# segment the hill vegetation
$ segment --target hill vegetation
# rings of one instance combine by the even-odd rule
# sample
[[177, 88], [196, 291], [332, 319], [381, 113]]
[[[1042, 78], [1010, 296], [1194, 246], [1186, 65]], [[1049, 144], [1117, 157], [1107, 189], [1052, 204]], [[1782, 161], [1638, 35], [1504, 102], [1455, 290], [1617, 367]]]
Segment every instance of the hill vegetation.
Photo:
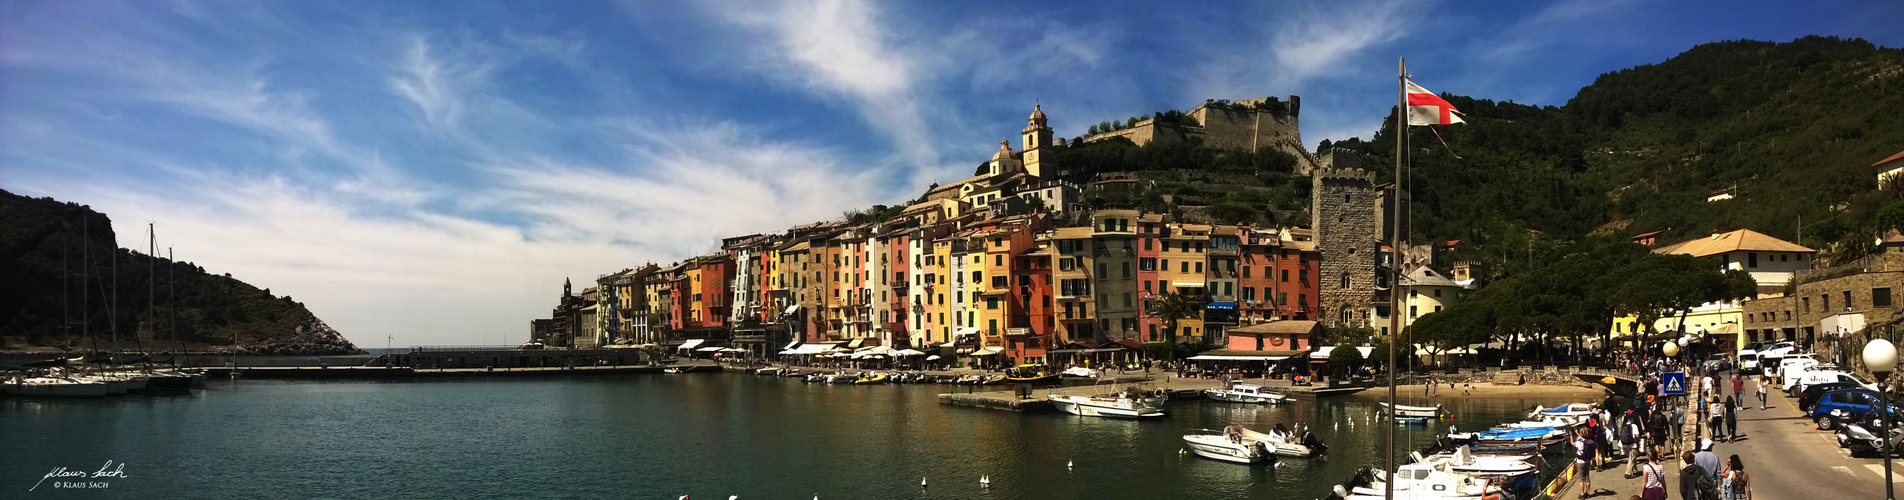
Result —
[[[110, 218], [85, 206], [46, 198], [34, 199], [0, 190], [0, 339], [8, 349], [49, 346], [78, 352], [109, 348], [111, 333], [117, 331], [120, 349], [177, 350], [181, 342], [214, 347], [220, 352], [271, 354], [346, 354], [358, 349], [289, 296], [279, 297], [225, 274], [217, 276], [190, 262], [171, 263], [118, 247]], [[148, 311], [148, 302], [156, 302], [156, 311]], [[147, 280], [156, 275], [156, 287]], [[116, 292], [117, 308], [111, 303]]]

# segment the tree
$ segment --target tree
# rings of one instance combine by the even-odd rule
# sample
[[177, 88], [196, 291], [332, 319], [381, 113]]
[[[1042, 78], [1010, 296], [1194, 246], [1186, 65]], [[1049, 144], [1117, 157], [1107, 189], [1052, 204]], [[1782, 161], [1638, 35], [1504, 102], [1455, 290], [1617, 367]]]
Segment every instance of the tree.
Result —
[[1202, 304], [1175, 293], [1163, 293], [1155, 296], [1147, 301], [1145, 309], [1145, 316], [1162, 320], [1166, 336], [1166, 342], [1173, 347], [1171, 351], [1171, 361], [1175, 360], [1175, 350], [1178, 321], [1185, 319], [1200, 319], [1202, 315]]
[[1337, 343], [1328, 356], [1328, 360], [1333, 372], [1339, 376], [1350, 371], [1364, 362], [1365, 358], [1358, 348], [1345, 343]]

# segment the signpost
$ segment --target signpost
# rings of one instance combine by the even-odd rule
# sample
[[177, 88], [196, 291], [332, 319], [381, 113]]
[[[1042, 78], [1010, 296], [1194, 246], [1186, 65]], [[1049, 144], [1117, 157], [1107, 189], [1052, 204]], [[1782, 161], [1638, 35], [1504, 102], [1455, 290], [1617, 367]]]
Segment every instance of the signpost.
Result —
[[1662, 374], [1662, 383], [1663, 387], [1662, 394], [1668, 396], [1682, 396], [1686, 395], [1686, 374], [1683, 372], [1666, 372]]

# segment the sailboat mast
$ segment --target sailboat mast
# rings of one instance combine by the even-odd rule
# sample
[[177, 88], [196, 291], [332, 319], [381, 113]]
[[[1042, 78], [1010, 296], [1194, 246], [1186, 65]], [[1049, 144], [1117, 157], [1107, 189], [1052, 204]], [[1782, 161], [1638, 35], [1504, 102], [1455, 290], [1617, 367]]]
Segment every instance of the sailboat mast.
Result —
[[90, 280], [92, 265], [90, 258], [90, 220], [82, 213], [82, 269], [80, 274], [82, 294], [82, 334], [90, 340], [95, 353], [99, 350], [97, 339], [90, 331], [90, 294], [87, 290], [91, 285]]
[[167, 257], [168, 265], [168, 275], [170, 330], [171, 328], [172, 338], [174, 342], [179, 342], [181, 353], [186, 350], [183, 342], [179, 340], [177, 329], [176, 313], [178, 308], [176, 300], [176, 266], [172, 250], [168, 245], [168, 253]]
[[70, 255], [69, 241], [70, 225], [69, 221], [62, 220], [61, 238], [62, 242], [62, 333], [64, 337], [62, 348], [72, 344], [72, 340], [70, 332]]
[[110, 296], [110, 312], [108, 316], [111, 338], [110, 346], [112, 352], [108, 359], [115, 364], [120, 351], [118, 343], [117, 330], [118, 323], [116, 316], [119, 311], [117, 307], [117, 292], [119, 288], [117, 282], [118, 275], [117, 270], [117, 244], [115, 235], [115, 240], [110, 253], [112, 278], [112, 292]]
[[1405, 134], [1407, 105], [1406, 100], [1406, 80], [1405, 57], [1398, 61], [1398, 105], [1395, 109], [1396, 141], [1396, 157], [1395, 194], [1391, 201], [1394, 211], [1390, 218], [1394, 228], [1390, 236], [1391, 258], [1389, 271], [1391, 275], [1389, 316], [1390, 320], [1387, 387], [1388, 391], [1388, 423], [1385, 427], [1387, 436], [1385, 467], [1389, 479], [1385, 482], [1385, 498], [1394, 499], [1396, 440], [1397, 393], [1395, 384], [1396, 350], [1400, 337], [1398, 300], [1400, 295], [1399, 280], [1394, 271], [1399, 268], [1401, 248], [1396, 244], [1400, 231], [1399, 209], [1400, 205], [1400, 184], [1402, 165], [1403, 141]]

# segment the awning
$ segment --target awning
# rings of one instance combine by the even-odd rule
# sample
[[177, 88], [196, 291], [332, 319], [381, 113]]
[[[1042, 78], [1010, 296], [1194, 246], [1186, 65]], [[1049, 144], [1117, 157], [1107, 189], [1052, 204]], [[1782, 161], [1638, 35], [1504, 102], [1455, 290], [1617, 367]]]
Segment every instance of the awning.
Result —
[[962, 328], [956, 331], [957, 334], [962, 335], [970, 335], [979, 333], [981, 329], [974, 327], [968, 327], [966, 328]]
[[782, 350], [788, 350], [793, 349], [800, 344], [800, 340], [794, 340], [785, 346]]
[[691, 339], [676, 348], [680, 350], [686, 350], [694, 348], [705, 342], [705, 339]]
[[1180, 288], [1204, 288], [1207, 284], [1203, 282], [1173, 281], [1172, 286]]
[[696, 352], [716, 352], [721, 351], [725, 348], [717, 347], [702, 347], [704, 348], [695, 349]]
[[[1327, 359], [1332, 352], [1335, 346], [1323, 346], [1314, 351], [1311, 356], [1314, 359]], [[1360, 352], [1365, 359], [1369, 358], [1373, 352], [1373, 347], [1357, 347], [1356, 349]]]
[[931, 355], [926, 358], [927, 361], [937, 360], [941, 358], [941, 356], [937, 355]]
[[1206, 309], [1236, 309], [1236, 302], [1212, 302], [1206, 305]]
[[925, 353], [916, 350], [908, 349], [892, 352], [893, 355], [905, 357], [916, 356], [924, 355]]
[[721, 352], [740, 353], [744, 353], [748, 351], [743, 348], [728, 348], [721, 351]]
[[800, 306], [796, 305], [793, 305], [786, 308], [783, 314], [794, 314], [799, 310]]
[[1289, 358], [1286, 356], [1222, 356], [1200, 355], [1187, 358], [1188, 360], [1211, 361], [1280, 361]]
[[860, 347], [866, 338], [856, 338], [849, 342], [847, 347], [856, 349]]
[[970, 354], [972, 356], [987, 356], [999, 354], [1004, 349], [1000, 348], [986, 348], [975, 351]]

